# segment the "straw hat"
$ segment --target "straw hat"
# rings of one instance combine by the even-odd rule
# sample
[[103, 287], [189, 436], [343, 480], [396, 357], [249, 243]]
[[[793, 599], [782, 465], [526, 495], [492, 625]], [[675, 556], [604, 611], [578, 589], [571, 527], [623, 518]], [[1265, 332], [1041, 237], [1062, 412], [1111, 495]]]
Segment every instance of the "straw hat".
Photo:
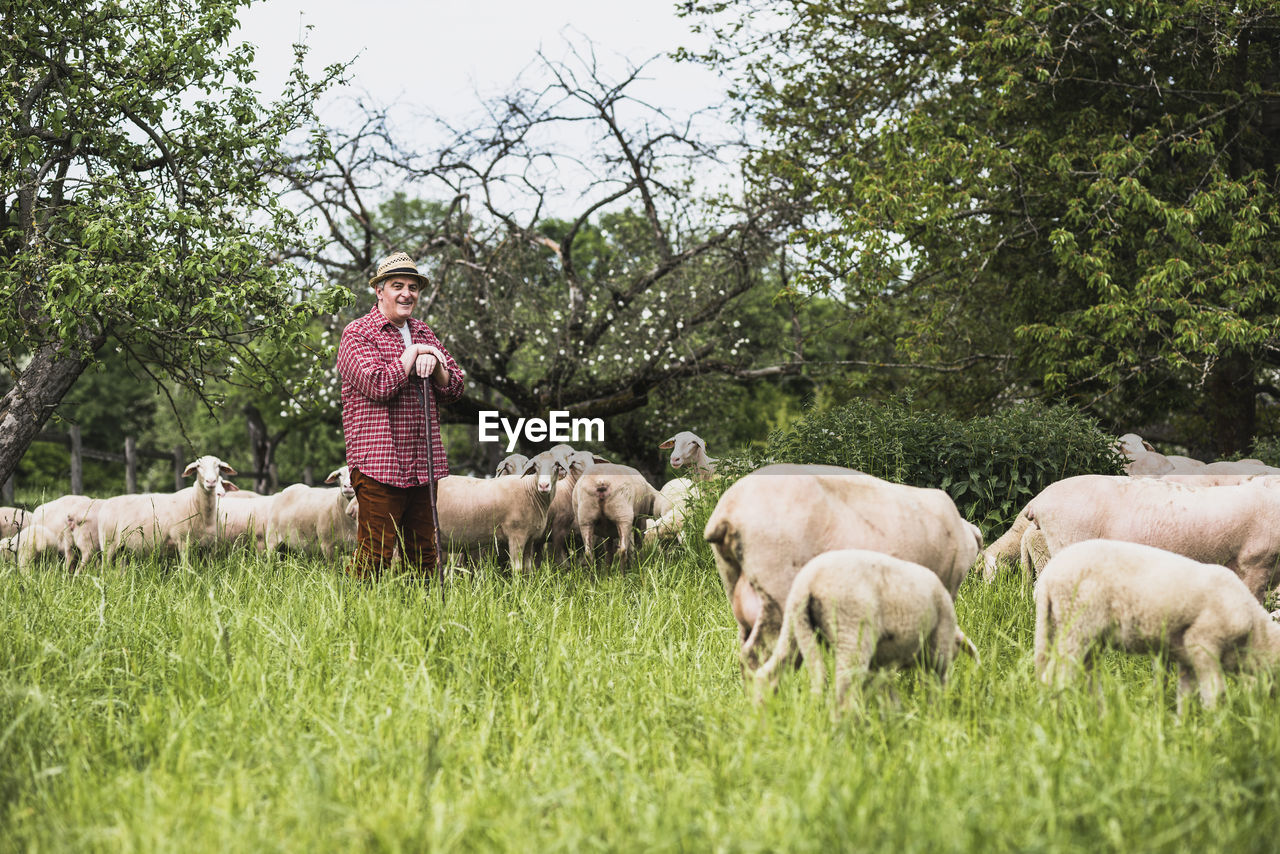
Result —
[[417, 278], [424, 287], [430, 282], [425, 275], [421, 274], [412, 258], [404, 252], [396, 252], [384, 258], [378, 266], [376, 275], [369, 280], [369, 285], [372, 289], [381, 281], [394, 276], [409, 276]]

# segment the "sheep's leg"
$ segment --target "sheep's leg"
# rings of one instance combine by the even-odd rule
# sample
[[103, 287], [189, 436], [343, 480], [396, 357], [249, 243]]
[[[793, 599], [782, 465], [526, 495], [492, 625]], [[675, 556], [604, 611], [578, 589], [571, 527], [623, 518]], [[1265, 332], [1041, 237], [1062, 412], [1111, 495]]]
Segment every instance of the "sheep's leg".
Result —
[[631, 518], [623, 518], [616, 521], [618, 544], [617, 557], [620, 571], [624, 571], [632, 558], [633, 552], [631, 541], [633, 522]]
[[1201, 701], [1206, 709], [1213, 708], [1218, 698], [1225, 689], [1225, 679], [1222, 672], [1217, 648], [1211, 641], [1198, 638], [1189, 630], [1184, 638], [1185, 646], [1185, 654], [1198, 682]]
[[860, 685], [866, 679], [878, 640], [875, 630], [865, 621], [860, 620], [855, 622], [851, 620], [845, 630], [838, 633], [835, 644], [836, 673], [835, 677], [836, 691], [836, 704], [838, 708], [845, 708], [848, 692], [856, 680]]
[[1176, 704], [1176, 712], [1180, 717], [1183, 711], [1185, 698], [1195, 690], [1195, 677], [1194, 672], [1188, 663], [1180, 659], [1178, 663], [1178, 684]]

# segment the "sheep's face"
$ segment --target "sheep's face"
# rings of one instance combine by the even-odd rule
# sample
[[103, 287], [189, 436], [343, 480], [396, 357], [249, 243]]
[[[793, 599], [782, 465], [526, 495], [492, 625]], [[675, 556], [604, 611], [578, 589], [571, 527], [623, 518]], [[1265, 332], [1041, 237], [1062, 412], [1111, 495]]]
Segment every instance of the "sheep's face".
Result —
[[344, 465], [330, 474], [326, 479], [324, 483], [337, 483], [343, 497], [348, 498], [354, 498], [355, 492], [351, 480], [349, 467]]
[[684, 431], [663, 443], [660, 448], [672, 448], [670, 463], [673, 468], [678, 469], [688, 463], [696, 463], [703, 455], [705, 448], [704, 444], [700, 438], [691, 432]]
[[231, 466], [212, 455], [205, 455], [188, 465], [184, 471], [183, 476], [188, 477], [196, 474], [196, 485], [207, 492], [214, 493], [218, 490], [220, 480], [223, 475], [230, 476], [237, 474]]
[[524, 470], [524, 476], [532, 476], [536, 478], [536, 488], [539, 493], [548, 495], [553, 497], [558, 480], [564, 475], [566, 468], [559, 458], [549, 450], [539, 454], [529, 460]]

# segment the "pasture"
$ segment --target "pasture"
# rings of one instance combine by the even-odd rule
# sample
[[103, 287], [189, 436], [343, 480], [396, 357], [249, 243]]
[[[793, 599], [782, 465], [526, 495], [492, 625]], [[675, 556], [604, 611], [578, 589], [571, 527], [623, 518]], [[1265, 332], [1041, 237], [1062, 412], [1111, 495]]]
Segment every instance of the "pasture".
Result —
[[1049, 696], [1032, 678], [1033, 607], [1029, 592], [1011, 575], [990, 586], [971, 574], [956, 604], [961, 624], [982, 652], [982, 667], [961, 656], [945, 691], [930, 676], [898, 675], [900, 706], [873, 684], [857, 707], [833, 721], [830, 697], [811, 697], [804, 673], [791, 674], [764, 707], [744, 695], [735, 654], [736, 633], [709, 551], [699, 548], [650, 556], [632, 572], [541, 567], [520, 578], [492, 569], [452, 579], [443, 605], [437, 590], [395, 580], [362, 585], [315, 561], [233, 554], [183, 567], [143, 563], [124, 573], [95, 566], [70, 580], [50, 563], [25, 574], [11, 565], [0, 569], [0, 849], [7, 851], [309, 851], [343, 849], [463, 851], [703, 850], [726, 851], [1272, 851], [1280, 828], [1280, 703], [1269, 680], [1233, 681], [1220, 707], [1174, 716], [1174, 678], [1154, 679], [1147, 658], [1103, 655], [1096, 689]]

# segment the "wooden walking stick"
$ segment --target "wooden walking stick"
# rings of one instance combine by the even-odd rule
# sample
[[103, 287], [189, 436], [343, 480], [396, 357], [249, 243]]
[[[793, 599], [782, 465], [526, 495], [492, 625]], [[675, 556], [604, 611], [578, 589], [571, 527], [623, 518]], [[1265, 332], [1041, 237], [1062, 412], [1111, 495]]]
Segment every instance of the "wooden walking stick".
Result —
[[430, 505], [435, 543], [435, 569], [440, 588], [442, 604], [444, 600], [443, 563], [443, 550], [436, 497], [436, 481], [434, 469], [434, 444], [432, 410], [432, 394], [429, 384], [429, 377], [422, 377], [422, 387], [428, 451], [428, 465], [429, 479], [428, 500]]

